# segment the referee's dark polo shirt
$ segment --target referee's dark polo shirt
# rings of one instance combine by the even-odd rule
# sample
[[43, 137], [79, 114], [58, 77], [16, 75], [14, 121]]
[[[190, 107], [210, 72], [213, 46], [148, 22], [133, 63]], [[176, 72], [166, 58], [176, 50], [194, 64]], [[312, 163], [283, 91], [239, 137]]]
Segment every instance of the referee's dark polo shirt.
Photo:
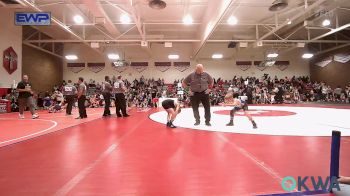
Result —
[[189, 84], [190, 88], [192, 92], [201, 92], [206, 91], [213, 82], [213, 79], [208, 73], [204, 72], [200, 74], [198, 74], [195, 72], [194, 72], [190, 74], [184, 79], [184, 83]]

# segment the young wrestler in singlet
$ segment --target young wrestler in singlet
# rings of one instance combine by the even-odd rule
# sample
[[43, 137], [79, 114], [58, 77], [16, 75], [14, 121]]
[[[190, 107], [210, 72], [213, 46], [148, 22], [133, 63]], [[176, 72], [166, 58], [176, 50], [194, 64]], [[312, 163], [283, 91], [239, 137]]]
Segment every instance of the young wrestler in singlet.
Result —
[[230, 111], [230, 122], [226, 125], [229, 126], [233, 126], [234, 124], [233, 119], [234, 121], [234, 114], [238, 111], [243, 110], [244, 112], [244, 113], [252, 123], [254, 129], [257, 128], [257, 125], [250, 114], [246, 111], [248, 111], [247, 96], [239, 96], [239, 94], [238, 93], [228, 92], [226, 96], [225, 95], [225, 100], [224, 105], [227, 106], [231, 106], [235, 107]]
[[162, 107], [166, 110], [167, 114], [167, 122], [166, 126], [171, 128], [175, 128], [177, 127], [173, 125], [173, 122], [178, 114], [181, 112], [181, 108], [179, 103], [175, 103], [175, 101], [171, 99], [167, 99], [162, 102]]

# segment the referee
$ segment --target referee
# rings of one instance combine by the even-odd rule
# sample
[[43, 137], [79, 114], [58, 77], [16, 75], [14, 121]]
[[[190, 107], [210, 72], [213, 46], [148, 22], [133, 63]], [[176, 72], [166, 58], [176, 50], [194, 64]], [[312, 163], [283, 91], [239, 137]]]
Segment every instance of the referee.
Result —
[[73, 85], [71, 80], [68, 80], [68, 83], [64, 86], [63, 93], [65, 97], [67, 104], [66, 111], [66, 115], [72, 115], [72, 108], [74, 103], [74, 99], [77, 93], [77, 90], [75, 86]]
[[84, 79], [81, 77], [79, 77], [78, 82], [78, 91], [77, 95], [78, 99], [79, 117], [75, 118], [78, 119], [88, 118], [87, 117], [86, 108], [85, 104], [86, 98], [86, 94], [87, 88], [85, 84], [84, 83]]
[[[118, 76], [117, 79], [117, 80], [114, 84], [115, 97], [116, 101], [116, 113], [117, 117], [122, 117], [123, 114], [123, 117], [127, 117], [129, 116], [126, 111], [126, 101], [124, 93], [125, 93], [127, 89], [126, 88], [124, 83], [122, 80], [122, 76]], [[122, 114], [121, 116], [120, 112], [121, 110]]]
[[105, 82], [103, 84], [103, 95], [105, 103], [103, 117], [110, 116], [111, 114], [110, 110], [111, 98], [111, 94], [113, 89], [111, 83], [109, 82], [111, 82], [109, 78], [109, 76], [105, 76]]
[[194, 117], [196, 121], [194, 125], [196, 125], [196, 126], [200, 124], [200, 117], [198, 108], [200, 103], [204, 106], [205, 112], [205, 123], [207, 126], [211, 126], [210, 121], [211, 116], [210, 111], [210, 104], [209, 95], [210, 89], [213, 85], [214, 82], [213, 79], [208, 73], [204, 72], [204, 68], [202, 64], [197, 64], [196, 67], [195, 72], [194, 72], [190, 74], [184, 79], [182, 84], [184, 88], [188, 86], [189, 84], [190, 88], [190, 98], [193, 111]]

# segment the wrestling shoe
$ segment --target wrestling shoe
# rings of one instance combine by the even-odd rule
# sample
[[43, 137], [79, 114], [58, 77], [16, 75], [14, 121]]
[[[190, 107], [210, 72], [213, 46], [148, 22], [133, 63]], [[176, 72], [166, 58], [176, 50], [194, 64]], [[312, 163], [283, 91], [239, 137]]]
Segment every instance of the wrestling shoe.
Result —
[[227, 124], [225, 125], [227, 126], [234, 126], [234, 125], [233, 121], [231, 121]]
[[178, 128], [176, 126], [171, 123], [173, 122], [169, 122], [169, 127], [172, 128]]
[[36, 119], [40, 117], [39, 116], [38, 114], [33, 114], [32, 117], [32, 119]]
[[193, 125], [197, 126], [200, 125], [200, 121], [196, 121], [197, 122]]
[[20, 113], [19, 117], [20, 119], [24, 119], [25, 118], [23, 114], [22, 116]]
[[209, 122], [204, 123], [207, 125], [205, 126], [211, 126], [211, 123]]
[[256, 121], [252, 121], [253, 127], [255, 130], [257, 128], [257, 124], [254, 122]]

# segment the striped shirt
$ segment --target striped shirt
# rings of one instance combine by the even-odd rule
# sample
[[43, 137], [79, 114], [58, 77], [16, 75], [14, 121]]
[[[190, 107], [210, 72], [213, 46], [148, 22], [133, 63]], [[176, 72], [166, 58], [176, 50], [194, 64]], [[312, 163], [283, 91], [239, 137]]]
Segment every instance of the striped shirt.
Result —
[[121, 80], [117, 80], [114, 84], [114, 92], [117, 93], [123, 93], [125, 92], [124, 87], [125, 89], [125, 85], [123, 81]]

